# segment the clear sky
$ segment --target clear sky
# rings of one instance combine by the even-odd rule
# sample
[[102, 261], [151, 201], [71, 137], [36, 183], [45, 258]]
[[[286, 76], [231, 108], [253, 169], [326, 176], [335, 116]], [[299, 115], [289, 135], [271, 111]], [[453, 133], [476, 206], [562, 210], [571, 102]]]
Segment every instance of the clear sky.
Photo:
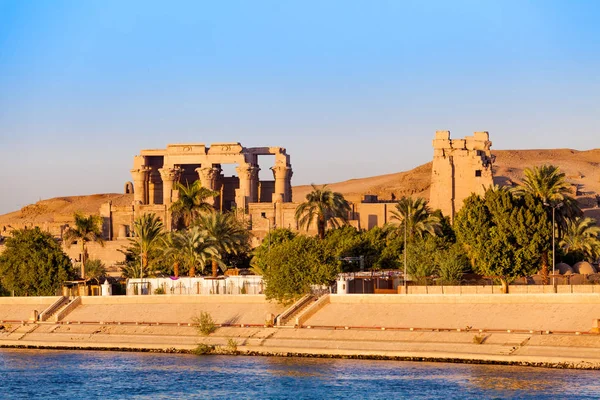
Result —
[[374, 1], [266, 1], [0, 0], [0, 213], [16, 210], [41, 198], [122, 191], [124, 182], [131, 179], [132, 157], [144, 148], [164, 148], [167, 143], [240, 141], [244, 146], [286, 146], [294, 168], [293, 184], [323, 183], [408, 170], [432, 159], [431, 141], [436, 130], [451, 130], [453, 138], [488, 129], [495, 149], [536, 148], [564, 148], [587, 149], [600, 147], [600, 1]]

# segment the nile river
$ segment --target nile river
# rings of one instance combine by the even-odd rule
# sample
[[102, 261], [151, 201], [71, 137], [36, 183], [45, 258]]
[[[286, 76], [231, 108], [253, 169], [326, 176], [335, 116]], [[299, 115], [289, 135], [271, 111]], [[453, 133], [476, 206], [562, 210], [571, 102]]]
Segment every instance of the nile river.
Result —
[[597, 399], [600, 395], [600, 371], [559, 370], [524, 367], [380, 361], [261, 357], [207, 356], [106, 352], [84, 352], [21, 350], [2, 350], [0, 352], [0, 398], [43, 399], [131, 398], [136, 399], [196, 398], [217, 399], [291, 399], [440, 398], [450, 399], [477, 398], [582, 398]]

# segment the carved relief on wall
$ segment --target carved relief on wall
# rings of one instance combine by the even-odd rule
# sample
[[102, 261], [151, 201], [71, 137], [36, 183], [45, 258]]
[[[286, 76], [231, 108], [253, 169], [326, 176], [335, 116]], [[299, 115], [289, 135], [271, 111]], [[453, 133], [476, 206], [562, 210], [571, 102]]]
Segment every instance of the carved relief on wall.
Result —
[[238, 143], [212, 143], [207, 153], [211, 155], [220, 154], [241, 154], [243, 151], [243, 147]]

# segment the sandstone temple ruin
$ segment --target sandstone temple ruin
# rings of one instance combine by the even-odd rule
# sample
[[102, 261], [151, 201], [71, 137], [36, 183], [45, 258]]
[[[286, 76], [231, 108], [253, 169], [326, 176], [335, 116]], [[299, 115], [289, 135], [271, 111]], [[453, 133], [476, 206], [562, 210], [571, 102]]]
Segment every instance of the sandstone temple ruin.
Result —
[[[291, 182], [292, 170], [286, 150], [280, 147], [243, 148], [239, 143], [215, 143], [208, 147], [203, 144], [170, 144], [166, 149], [152, 150], [142, 150], [140, 155], [134, 157], [134, 166], [131, 172], [133, 180], [134, 202], [141, 205], [169, 205], [175, 200], [173, 188], [176, 182], [191, 183], [200, 179], [202, 186], [221, 193], [214, 201], [216, 209], [229, 210], [233, 207], [245, 209], [249, 203], [266, 202], [291, 202]], [[275, 165], [270, 167], [274, 175], [274, 181], [260, 181], [258, 159], [262, 155], [275, 155]], [[222, 172], [222, 164], [236, 164], [237, 176], [225, 177]]]
[[[207, 199], [217, 210], [228, 211], [235, 209], [249, 215], [251, 221], [256, 220], [259, 226], [263, 224], [284, 226], [282, 222], [283, 211], [292, 200], [291, 178], [293, 173], [290, 161], [290, 157], [282, 147], [257, 147], [247, 148], [238, 143], [214, 143], [209, 146], [202, 144], [170, 144], [164, 149], [154, 149], [142, 150], [134, 159], [133, 167], [131, 171], [133, 183], [126, 183], [125, 192], [133, 192], [133, 203], [131, 207], [117, 207], [109, 204], [100, 211], [107, 222], [105, 231], [110, 238], [128, 237], [132, 219], [143, 213], [153, 212], [160, 216], [170, 230], [172, 222], [169, 209], [171, 204], [179, 198], [175, 183], [191, 184], [196, 181], [200, 181], [202, 186], [220, 193], [214, 198]], [[259, 156], [274, 156], [274, 165], [268, 167], [273, 173], [273, 180], [259, 180]], [[237, 175], [225, 176], [222, 167], [226, 164], [234, 164]]]
[[450, 131], [437, 131], [433, 144], [434, 152], [429, 206], [434, 210], [439, 208], [445, 216], [449, 216], [452, 221], [455, 215], [463, 205], [463, 201], [473, 193], [483, 195], [488, 187], [493, 186], [493, 179], [492, 166], [494, 158], [490, 150], [492, 143], [489, 139], [489, 132], [475, 132], [473, 136], [468, 136], [463, 139], [450, 139]]

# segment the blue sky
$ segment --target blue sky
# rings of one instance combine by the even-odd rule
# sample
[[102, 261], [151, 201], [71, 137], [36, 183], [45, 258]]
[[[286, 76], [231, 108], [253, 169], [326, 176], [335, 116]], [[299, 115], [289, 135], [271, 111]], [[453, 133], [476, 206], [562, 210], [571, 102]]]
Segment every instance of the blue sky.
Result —
[[294, 172], [293, 184], [323, 183], [408, 170], [432, 159], [431, 141], [436, 130], [451, 130], [453, 138], [488, 129], [495, 149], [536, 148], [599, 148], [600, 128], [600, 2], [592, 1], [208, 1], [0, 0], [0, 184], [0, 214], [47, 197], [122, 191], [124, 182], [130, 179], [131, 158], [143, 148], [163, 148], [167, 143], [240, 141], [244, 146], [284, 146], [291, 155]]

